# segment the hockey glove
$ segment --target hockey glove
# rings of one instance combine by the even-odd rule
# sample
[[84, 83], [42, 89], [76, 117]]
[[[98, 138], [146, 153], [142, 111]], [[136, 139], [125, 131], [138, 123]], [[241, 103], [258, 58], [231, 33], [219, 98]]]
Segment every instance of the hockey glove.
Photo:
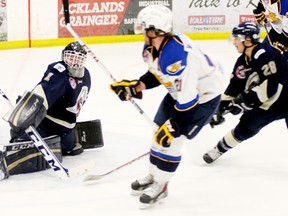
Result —
[[245, 102], [243, 95], [244, 94], [239, 94], [236, 98], [232, 100], [233, 106], [232, 110], [231, 111], [232, 114], [235, 115], [236, 115], [243, 112], [248, 111], [253, 109], [253, 104], [249, 104]]
[[46, 115], [46, 110], [43, 104], [44, 100], [43, 98], [36, 94], [27, 91], [16, 105], [11, 111], [11, 115], [9, 117], [8, 121], [12, 129], [16, 132], [24, 131], [25, 130], [30, 126], [32, 126], [37, 127]]
[[256, 9], [253, 10], [254, 15], [258, 23], [258, 24], [263, 25], [266, 23], [267, 23], [267, 19], [265, 13], [264, 14], [265, 10], [265, 9], [262, 3], [259, 3]]
[[232, 107], [232, 100], [222, 100], [219, 105], [218, 109], [214, 115], [213, 116], [210, 122], [210, 125], [213, 129], [214, 127], [214, 126], [222, 124], [225, 120], [225, 118], [223, 116], [231, 111]]
[[120, 100], [125, 101], [129, 100], [132, 97], [140, 99], [142, 99], [142, 90], [141, 92], [137, 92], [136, 90], [136, 86], [139, 84], [139, 80], [133, 80], [131, 81], [127, 80], [123, 80], [119, 82], [116, 82], [110, 85], [110, 88], [117, 94], [120, 99]]
[[282, 53], [287, 51], [287, 47], [286, 47], [282, 44], [277, 41], [278, 42], [273, 42], [273, 46], [277, 49]]
[[[267, 23], [267, 19], [265, 14], [263, 13], [265, 12], [262, 12], [258, 14], [254, 14], [257, 21], [259, 25], [263, 25]], [[254, 9], [253, 13], [255, 11]]]
[[159, 127], [154, 136], [155, 142], [160, 145], [164, 147], [169, 147], [172, 139], [180, 136], [180, 130], [178, 124], [171, 119], [169, 119], [160, 127]]
[[223, 116], [223, 112], [222, 114], [218, 109], [217, 111], [212, 117], [210, 121], [210, 124], [211, 128], [215, 128], [213, 127], [221, 124], [224, 123], [225, 119]]

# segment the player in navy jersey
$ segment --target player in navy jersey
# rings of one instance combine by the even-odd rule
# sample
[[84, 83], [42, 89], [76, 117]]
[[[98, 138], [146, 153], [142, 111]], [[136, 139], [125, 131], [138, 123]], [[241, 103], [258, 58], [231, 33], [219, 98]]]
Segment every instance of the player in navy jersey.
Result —
[[237, 60], [233, 70], [229, 84], [224, 93], [218, 110], [210, 124], [217, 125], [225, 121], [223, 115], [226, 113], [231, 113], [235, 115], [242, 113], [239, 123], [223, 137], [213, 149], [204, 154], [203, 158], [207, 163], [211, 163], [217, 159], [226, 152], [240, 143], [256, 135], [262, 128], [276, 120], [285, 119], [287, 123], [288, 115], [288, 105], [287, 101], [288, 89], [288, 72], [287, 74], [288, 64], [287, 59], [281, 54], [279, 50], [269, 44], [260, 42], [260, 31], [257, 24], [249, 22], [244, 22], [235, 27], [232, 32], [234, 39], [233, 43], [238, 52], [243, 54]]
[[[32, 91], [32, 94], [36, 94], [44, 99], [43, 106], [45, 107], [46, 113], [42, 116], [45, 118], [40, 118], [41, 122], [37, 119], [40, 115], [35, 114], [38, 122], [34, 124], [38, 125], [36, 129], [42, 137], [47, 137], [53, 135], [58, 135], [61, 139], [62, 155], [74, 155], [81, 154], [83, 150], [82, 146], [78, 143], [75, 142], [75, 135], [73, 130], [76, 124], [77, 117], [88, 96], [91, 85], [90, 73], [84, 65], [87, 57], [87, 54], [83, 47], [77, 42], [73, 42], [68, 44], [62, 52], [62, 60], [60, 61], [49, 64], [45, 73], [41, 80]], [[27, 139], [25, 134], [20, 135], [12, 130], [11, 137], [11, 141]]]
[[162, 101], [155, 116], [154, 121], [159, 127], [155, 132], [154, 136], [151, 140], [149, 172], [145, 178], [137, 180], [131, 184], [133, 194], [140, 195], [141, 208], [145, 208], [161, 199], [166, 197], [168, 192], [167, 187], [170, 179], [177, 169], [181, 161], [181, 150], [185, 139], [193, 139], [205, 125], [209, 123], [212, 116], [216, 110], [220, 100], [220, 96], [222, 92], [222, 73], [217, 63], [204, 53], [187, 37], [182, 34], [172, 34], [172, 11], [168, 8], [162, 5], [151, 5], [143, 9], [139, 12], [135, 26], [135, 34], [139, 33], [143, 34], [145, 41], [143, 52], [144, 61], [148, 64], [148, 72], [141, 76], [139, 80], [123, 80], [112, 84], [111, 87], [122, 101], [129, 100], [129, 97], [142, 98], [142, 91], [146, 89], [151, 89], [161, 85], [167, 88], [167, 94]]
[[255, 15], [257, 22], [261, 25], [266, 25], [267, 21], [266, 15], [269, 15], [270, 21], [270, 23], [272, 27], [270, 31], [269, 30], [269, 35], [265, 38], [263, 42], [268, 43], [270, 43], [277, 48], [288, 58], [288, 1], [286, 0], [259, 0], [257, 7], [257, 8], [252, 11]]

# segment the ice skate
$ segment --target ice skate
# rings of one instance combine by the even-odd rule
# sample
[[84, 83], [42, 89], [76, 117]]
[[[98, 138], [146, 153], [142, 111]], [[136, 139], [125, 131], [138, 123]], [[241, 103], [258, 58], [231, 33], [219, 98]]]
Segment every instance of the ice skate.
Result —
[[157, 203], [161, 204], [168, 195], [168, 191], [167, 186], [168, 186], [168, 182], [163, 184], [157, 183], [159, 182], [154, 182], [151, 186], [146, 189], [140, 197], [140, 209], [144, 209], [152, 207], [153, 205]]
[[219, 151], [219, 150], [216, 145], [215, 147], [203, 155], [203, 158], [206, 163], [210, 164], [219, 158], [223, 153]]
[[62, 151], [62, 155], [65, 156], [73, 156], [78, 155], [84, 152], [84, 150], [81, 144], [77, 143], [76, 144], [75, 146], [72, 150], [68, 151]]
[[150, 186], [151, 186], [154, 181], [154, 179], [152, 175], [150, 173], [149, 175], [141, 179], [135, 180], [137, 181], [132, 182], [131, 186], [132, 192], [131, 190], [131, 195], [138, 196], [136, 195], [141, 195], [145, 189], [146, 189]]

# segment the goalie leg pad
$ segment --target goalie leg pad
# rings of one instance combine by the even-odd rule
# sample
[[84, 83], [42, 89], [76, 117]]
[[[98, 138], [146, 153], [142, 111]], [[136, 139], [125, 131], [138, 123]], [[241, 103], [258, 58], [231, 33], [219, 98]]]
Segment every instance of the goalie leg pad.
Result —
[[[6, 150], [6, 161], [8, 170], [10, 175], [29, 173], [45, 170], [50, 168], [50, 166], [37, 149], [34, 145], [32, 141], [28, 141], [24, 142], [12, 143], [5, 146]], [[60, 140], [60, 136], [49, 136], [51, 137], [44, 138], [44, 140], [58, 159], [61, 163], [63, 158], [61, 149]]]
[[102, 132], [101, 121], [98, 119], [94, 120], [81, 122], [77, 122], [75, 128], [74, 127], [75, 137], [76, 143], [80, 143], [82, 145], [83, 149], [96, 148], [103, 147], [104, 145]]

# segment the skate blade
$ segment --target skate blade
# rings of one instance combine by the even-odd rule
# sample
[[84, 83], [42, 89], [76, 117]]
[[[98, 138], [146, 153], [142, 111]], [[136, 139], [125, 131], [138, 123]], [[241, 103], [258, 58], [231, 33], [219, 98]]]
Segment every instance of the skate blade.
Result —
[[135, 196], [141, 196], [144, 192], [145, 191], [141, 191], [131, 190], [130, 195]]
[[140, 203], [139, 208], [141, 210], [143, 210], [153, 208], [159, 205], [161, 205], [165, 204], [166, 198], [166, 197], [162, 198], [161, 198], [157, 200], [153, 203]]

